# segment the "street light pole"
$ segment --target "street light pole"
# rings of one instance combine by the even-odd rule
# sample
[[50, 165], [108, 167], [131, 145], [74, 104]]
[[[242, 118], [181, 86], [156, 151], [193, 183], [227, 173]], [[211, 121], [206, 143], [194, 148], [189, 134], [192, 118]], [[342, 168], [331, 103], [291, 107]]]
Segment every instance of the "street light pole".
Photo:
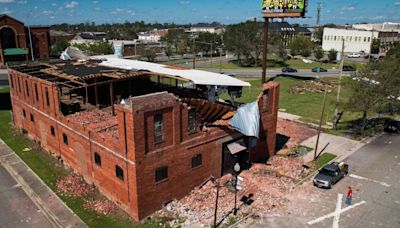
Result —
[[235, 191], [234, 208], [234, 215], [238, 214], [237, 213], [237, 191], [238, 175], [239, 173], [241, 168], [239, 164], [240, 163], [235, 163], [234, 167], [235, 177], [235, 183], [234, 188], [235, 186]]

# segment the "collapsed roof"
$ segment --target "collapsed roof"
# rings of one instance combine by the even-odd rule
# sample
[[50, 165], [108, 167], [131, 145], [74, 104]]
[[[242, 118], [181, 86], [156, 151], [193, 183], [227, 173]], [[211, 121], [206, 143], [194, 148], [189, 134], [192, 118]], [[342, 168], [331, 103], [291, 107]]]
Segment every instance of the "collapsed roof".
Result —
[[167, 76], [172, 76], [180, 78], [184, 80], [188, 80], [192, 82], [197, 85], [203, 85], [226, 86], [235, 86], [239, 87], [250, 86], [250, 83], [242, 81], [238, 79], [222, 74], [205, 71], [190, 69], [183, 68], [141, 61], [133, 60], [121, 59], [114, 57], [108, 57], [98, 65], [104, 66], [123, 69], [128, 70], [139, 70], [148, 71], [157, 74]]

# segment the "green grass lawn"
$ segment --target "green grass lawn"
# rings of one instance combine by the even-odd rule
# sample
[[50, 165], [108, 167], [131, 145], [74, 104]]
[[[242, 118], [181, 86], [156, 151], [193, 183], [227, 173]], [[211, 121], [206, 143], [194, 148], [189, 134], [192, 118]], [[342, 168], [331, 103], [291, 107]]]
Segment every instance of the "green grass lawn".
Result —
[[[325, 63], [317, 62], [309, 63], [305, 63], [301, 60], [296, 59], [288, 60], [284, 63], [280, 61], [278, 61], [274, 59], [269, 59], [267, 64], [267, 68], [271, 69], [272, 68], [276, 69], [278, 68], [289, 67], [297, 69], [311, 69], [317, 66], [320, 66], [329, 70], [330, 69], [334, 68], [338, 69], [340, 64], [336, 63]], [[243, 70], [250, 69], [261, 69], [261, 67], [243, 67], [235, 63], [235, 61], [232, 61], [228, 63], [223, 63], [221, 64], [221, 69], [239, 69]], [[347, 61], [346, 60], [345, 65], [350, 65], [356, 68], [359, 68], [364, 64], [351, 61]], [[218, 69], [220, 68], [220, 64], [218, 63], [214, 63], [216, 64], [212, 64], [200, 66], [197, 68], [213, 68]]]
[[[58, 178], [67, 175], [69, 172], [62, 167], [54, 157], [50, 155], [46, 152], [40, 149], [38, 145], [29, 140], [23, 135], [13, 130], [10, 124], [10, 111], [0, 111], [0, 137], [9, 147], [15, 151], [18, 155], [52, 190], [57, 193], [60, 198], [90, 227], [161, 227], [168, 227], [164, 221], [160, 220], [148, 220], [143, 224], [132, 221], [129, 216], [119, 209], [109, 215], [100, 215], [84, 209], [83, 204], [85, 200], [97, 198], [104, 198], [98, 192], [79, 198], [72, 198], [61, 195], [56, 192], [56, 182]], [[23, 148], [32, 148], [32, 150], [27, 152], [23, 152]]]
[[10, 87], [3, 87], [5, 88], [0, 88], [0, 93], [6, 93], [10, 92]]
[[[297, 79], [279, 77], [274, 80], [280, 83], [280, 92], [279, 107], [286, 110], [286, 112], [297, 115], [302, 116], [304, 120], [309, 122], [318, 123], [319, 121], [323, 105], [323, 100], [324, 94], [318, 93], [307, 92], [303, 94], [293, 94], [289, 92], [292, 87], [304, 82], [303, 80]], [[244, 79], [251, 83], [251, 87], [245, 87], [243, 90], [243, 96], [236, 101], [245, 103], [252, 102], [256, 100], [262, 88], [261, 83], [259, 79]], [[335, 91], [327, 95], [327, 106], [324, 118], [325, 121], [331, 121], [333, 116], [336, 100], [336, 91]], [[361, 114], [355, 113], [345, 112], [342, 118], [343, 121], [357, 119]], [[341, 98], [346, 100], [350, 92], [345, 85], [342, 87]], [[328, 80], [339, 80], [335, 78], [329, 78]], [[344, 82], [349, 79], [343, 79]], [[225, 98], [226, 95], [222, 97]]]
[[323, 154], [319, 156], [316, 160], [315, 162], [314, 160], [316, 170], [320, 169], [323, 166], [334, 159], [335, 157], [336, 159], [336, 155], [328, 153], [323, 153]]

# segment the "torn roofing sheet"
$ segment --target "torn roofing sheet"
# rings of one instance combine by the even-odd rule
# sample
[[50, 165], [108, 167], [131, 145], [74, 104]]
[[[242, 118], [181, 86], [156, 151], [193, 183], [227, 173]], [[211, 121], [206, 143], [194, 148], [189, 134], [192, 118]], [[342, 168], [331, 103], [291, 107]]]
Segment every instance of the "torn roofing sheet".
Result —
[[250, 86], [250, 83], [242, 81], [238, 79], [222, 74], [205, 71], [173, 67], [165, 65], [134, 60], [120, 59], [107, 56], [106, 60], [99, 64], [99, 65], [129, 70], [145, 70], [157, 74], [175, 76], [192, 81], [194, 84], [201, 85], [231, 86], [237, 86], [239, 87]]
[[234, 115], [230, 124], [232, 127], [244, 135], [248, 136], [252, 136], [257, 138], [259, 137], [260, 121], [260, 115], [259, 111], [258, 104], [257, 102], [255, 102], [251, 103], [245, 104], [239, 107], [235, 115]]

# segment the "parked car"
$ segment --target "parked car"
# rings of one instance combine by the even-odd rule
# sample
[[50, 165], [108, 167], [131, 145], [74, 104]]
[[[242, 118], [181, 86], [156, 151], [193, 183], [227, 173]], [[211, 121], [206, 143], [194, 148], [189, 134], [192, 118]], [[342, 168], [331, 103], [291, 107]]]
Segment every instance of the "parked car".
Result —
[[328, 70], [318, 66], [319, 67], [316, 67], [312, 68], [312, 72], [328, 72]]
[[359, 58], [362, 56], [360, 54], [356, 53], [351, 53], [353, 54], [348, 54], [347, 57], [350, 58]]
[[385, 122], [384, 126], [384, 130], [385, 132], [394, 133], [400, 133], [400, 121], [394, 120], [388, 120], [386, 121]]
[[288, 72], [289, 73], [293, 73], [298, 72], [297, 69], [292, 68], [288, 67], [284, 67], [283, 69], [282, 67], [282, 72], [284, 73]]
[[343, 162], [339, 163], [337, 162], [333, 162], [330, 164], [328, 164], [323, 167], [315, 177], [313, 181], [314, 185], [315, 186], [325, 188], [330, 188], [341, 179], [348, 174], [348, 165]]
[[354, 71], [357, 70], [353, 67], [349, 65], [344, 65], [343, 67], [343, 71]]

